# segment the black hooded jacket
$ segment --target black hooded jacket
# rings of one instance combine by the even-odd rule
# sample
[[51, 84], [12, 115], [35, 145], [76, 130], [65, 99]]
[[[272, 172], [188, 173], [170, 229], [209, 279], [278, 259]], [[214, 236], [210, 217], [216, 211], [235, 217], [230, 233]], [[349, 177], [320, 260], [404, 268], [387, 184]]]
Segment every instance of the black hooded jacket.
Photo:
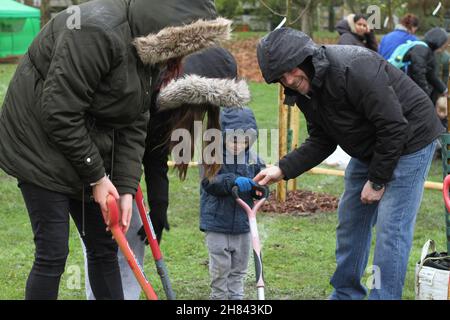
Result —
[[439, 136], [443, 130], [432, 103], [426, 94], [405, 74], [391, 65], [375, 52], [354, 46], [318, 46], [304, 33], [287, 28], [274, 31], [260, 41], [257, 51], [259, 64], [266, 83], [276, 83], [284, 73], [300, 65], [310, 55], [316, 73], [311, 82], [312, 90], [310, 98], [286, 89], [287, 100], [293, 100], [304, 114], [307, 122], [309, 136], [304, 144], [281, 159], [279, 165], [286, 179], [294, 178], [319, 164], [333, 152], [338, 144], [350, 155], [369, 164], [368, 180], [378, 183], [389, 183], [400, 156], [414, 152], [426, 146]]
[[404, 61], [408, 61], [412, 63], [408, 66], [407, 74], [433, 99], [434, 103], [437, 96], [445, 92], [447, 88], [446, 84], [443, 83], [435, 73], [436, 64], [437, 64], [434, 54], [435, 50], [443, 46], [448, 40], [447, 32], [443, 29], [439, 28], [434, 28], [426, 33], [423, 41], [428, 44], [428, 47], [417, 45], [410, 49], [404, 58]]

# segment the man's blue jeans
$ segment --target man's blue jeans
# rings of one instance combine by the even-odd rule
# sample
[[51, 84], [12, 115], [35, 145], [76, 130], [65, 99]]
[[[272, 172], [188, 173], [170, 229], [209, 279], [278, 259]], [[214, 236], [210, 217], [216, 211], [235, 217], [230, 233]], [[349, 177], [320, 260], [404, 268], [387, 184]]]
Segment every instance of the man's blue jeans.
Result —
[[376, 226], [376, 240], [373, 267], [369, 270], [374, 281], [370, 283], [371, 291], [368, 299], [381, 300], [401, 299], [402, 293], [413, 236], [416, 217], [422, 199], [424, 183], [428, 174], [435, 148], [436, 141], [426, 147], [414, 153], [401, 157], [394, 171], [392, 180], [386, 185], [384, 195], [379, 202], [368, 205], [362, 203], [360, 199], [362, 190], [368, 179], [368, 165], [352, 157], [345, 173], [345, 190], [339, 204], [336, 251], [337, 268], [330, 282], [335, 289], [329, 299], [365, 299], [368, 290], [361, 283], [368, 261], [371, 246], [372, 228]]

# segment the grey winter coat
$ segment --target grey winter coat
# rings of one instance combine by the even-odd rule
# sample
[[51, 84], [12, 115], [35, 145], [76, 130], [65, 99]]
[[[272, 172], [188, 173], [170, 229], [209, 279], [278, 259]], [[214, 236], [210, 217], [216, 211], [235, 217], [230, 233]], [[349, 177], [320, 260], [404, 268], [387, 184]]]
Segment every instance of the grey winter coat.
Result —
[[294, 178], [319, 164], [333, 152], [338, 144], [350, 155], [365, 162], [369, 165], [368, 179], [377, 183], [388, 183], [391, 178], [400, 156], [412, 153], [426, 146], [436, 139], [444, 131], [442, 127], [429, 97], [404, 73], [390, 64], [375, 52], [354, 46], [318, 46], [304, 33], [287, 28], [274, 31], [260, 41], [257, 52], [260, 68], [267, 83], [278, 82], [283, 74], [298, 66], [308, 57], [312, 57], [315, 74], [311, 81], [312, 91], [309, 98], [291, 90], [286, 91], [289, 102], [296, 103], [304, 114], [307, 121], [309, 136], [304, 144], [284, 157], [278, 164], [287, 179]]
[[169, 58], [194, 52], [192, 46], [199, 42], [198, 32], [191, 30], [192, 38], [185, 49], [182, 45], [174, 46], [177, 41], [175, 30], [170, 32], [175, 35], [166, 42], [159, 37], [146, 37], [150, 33], [155, 33], [166, 27], [190, 23], [200, 18], [210, 19], [216, 16], [213, 1], [201, 0], [187, 1], [175, 0], [156, 1], [140, 0], [96, 0], [79, 5], [81, 21], [80, 28], [69, 28], [66, 23], [70, 14], [64, 11], [53, 18], [39, 33], [18, 66], [5, 98], [0, 119], [0, 168], [20, 180], [79, 198], [82, 188], [90, 183], [97, 181], [107, 173], [112, 174], [112, 181], [120, 193], [135, 193], [142, 173], [141, 162], [143, 156], [151, 96], [152, 66]]

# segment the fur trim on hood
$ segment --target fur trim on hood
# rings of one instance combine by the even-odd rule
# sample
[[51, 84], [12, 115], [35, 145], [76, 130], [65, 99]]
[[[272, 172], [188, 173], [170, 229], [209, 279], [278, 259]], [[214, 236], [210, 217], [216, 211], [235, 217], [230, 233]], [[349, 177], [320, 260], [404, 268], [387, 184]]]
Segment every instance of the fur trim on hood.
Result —
[[155, 64], [166, 61], [172, 58], [183, 57], [198, 51], [218, 44], [223, 41], [230, 39], [231, 31], [231, 25], [232, 21], [224, 18], [218, 18], [214, 20], [200, 20], [184, 26], [172, 27], [168, 27], [163, 29], [156, 34], [150, 34], [145, 37], [139, 37], [135, 39], [133, 43], [135, 45], [138, 54], [144, 64]]
[[182, 105], [189, 104], [199, 105], [202, 104], [209, 104], [220, 107], [242, 107], [248, 104], [250, 100], [250, 93], [247, 83], [243, 80], [219, 79], [207, 78], [192, 74], [173, 80], [165, 87], [160, 91], [157, 100], [158, 111], [165, 111], [181, 107]]
[[354, 21], [355, 14], [349, 14], [346, 19], [348, 24], [350, 28], [350, 30], [351, 32], [356, 34], [357, 33], [356, 30], [356, 25]]

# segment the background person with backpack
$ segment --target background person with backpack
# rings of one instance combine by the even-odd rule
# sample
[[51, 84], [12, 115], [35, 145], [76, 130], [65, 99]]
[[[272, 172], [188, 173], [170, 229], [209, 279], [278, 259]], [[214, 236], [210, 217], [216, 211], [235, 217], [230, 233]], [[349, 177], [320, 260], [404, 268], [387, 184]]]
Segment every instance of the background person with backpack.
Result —
[[[441, 79], [444, 84], [448, 86], [449, 74], [449, 70], [450, 56], [446, 49], [441, 52], [435, 52], [436, 66], [435, 72], [437, 77]], [[441, 121], [446, 130], [448, 129], [447, 111], [447, 98], [445, 94], [437, 98], [436, 105], [436, 110]]]
[[395, 28], [395, 30], [385, 35], [382, 39], [380, 43], [379, 49], [379, 53], [387, 60], [391, 57], [392, 54], [398, 46], [405, 43], [409, 40], [410, 41], [416, 41], [418, 40], [415, 34], [419, 27], [419, 21], [418, 17], [413, 14], [406, 14], [401, 20], [399, 24]]
[[448, 34], [444, 29], [436, 27], [426, 33], [423, 41], [410, 41], [398, 47], [393, 53], [388, 61], [408, 74], [420, 88], [425, 91], [435, 104], [438, 98], [447, 91], [447, 86], [440, 80], [435, 71], [436, 67], [435, 52], [441, 52], [446, 49], [448, 40]]

